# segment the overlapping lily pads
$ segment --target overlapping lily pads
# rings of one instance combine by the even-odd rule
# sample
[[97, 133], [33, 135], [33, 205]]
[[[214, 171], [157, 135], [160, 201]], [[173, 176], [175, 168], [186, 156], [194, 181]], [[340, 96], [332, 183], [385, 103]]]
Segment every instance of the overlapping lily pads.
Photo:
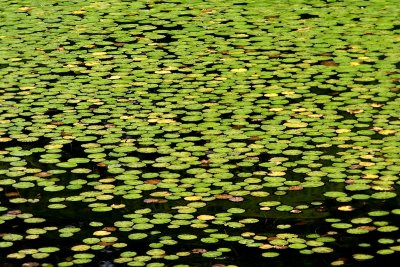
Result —
[[305, 259], [333, 266], [350, 266], [398, 255], [400, 250], [398, 192], [400, 168], [399, 33], [398, 15], [400, 7], [395, 0], [363, 1], [183, 1], [7, 1], [2, 11], [0, 74], [0, 261], [8, 266], [193, 266], [245, 266], [256, 260], [259, 267], [276, 263], [294, 266]]

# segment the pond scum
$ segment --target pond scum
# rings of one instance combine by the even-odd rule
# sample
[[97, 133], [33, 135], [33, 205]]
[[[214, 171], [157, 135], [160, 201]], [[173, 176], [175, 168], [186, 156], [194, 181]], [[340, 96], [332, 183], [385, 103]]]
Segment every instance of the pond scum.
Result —
[[279, 0], [212, 0], [66, 1], [2, 0], [0, 17], [0, 266], [86, 266], [211, 267], [259, 266], [395, 266], [400, 256], [400, 209], [398, 196], [400, 165], [400, 69], [400, 6], [397, 0]]

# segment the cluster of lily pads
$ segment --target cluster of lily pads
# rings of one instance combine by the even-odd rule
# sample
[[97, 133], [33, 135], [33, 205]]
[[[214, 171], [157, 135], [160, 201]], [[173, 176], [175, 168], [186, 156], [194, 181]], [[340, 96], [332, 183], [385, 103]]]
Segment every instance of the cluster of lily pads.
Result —
[[398, 194], [400, 169], [400, 115], [399, 7], [394, 0], [350, 1], [216, 1], [141, 0], [137, 1], [7, 1], [3, 8], [0, 38], [0, 262], [12, 266], [177, 266], [253, 266], [255, 260], [258, 266], [294, 266], [299, 260], [331, 266], [349, 266], [399, 257], [400, 245], [400, 211]]

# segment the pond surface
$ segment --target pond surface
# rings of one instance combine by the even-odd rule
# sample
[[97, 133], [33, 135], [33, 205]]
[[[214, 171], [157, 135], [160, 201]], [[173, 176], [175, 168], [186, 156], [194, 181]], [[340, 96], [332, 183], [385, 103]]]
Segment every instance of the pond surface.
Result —
[[400, 7], [395, 0], [356, 1], [278, 0], [242, 1], [113, 0], [107, 1], [5, 0], [1, 8], [0, 49], [0, 266], [102, 266], [196, 267], [305, 266], [395, 266], [400, 256], [400, 209], [398, 196], [400, 167], [400, 43]]

